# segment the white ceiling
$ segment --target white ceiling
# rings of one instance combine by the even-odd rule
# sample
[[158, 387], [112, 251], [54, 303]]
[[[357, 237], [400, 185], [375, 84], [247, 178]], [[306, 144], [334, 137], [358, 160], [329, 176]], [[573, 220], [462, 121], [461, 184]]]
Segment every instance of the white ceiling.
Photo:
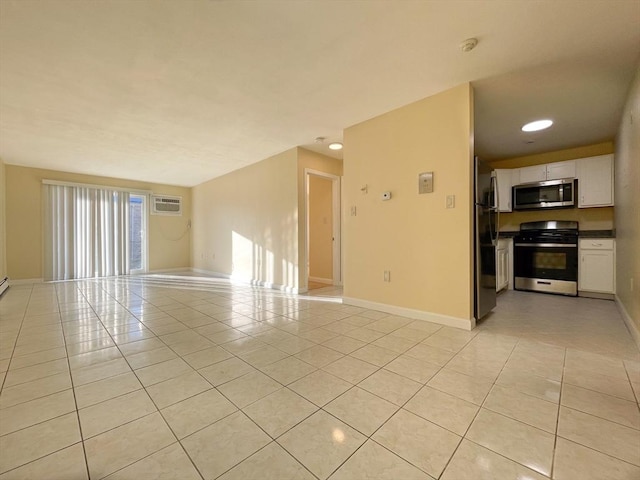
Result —
[[[346, 127], [470, 80], [476, 89], [476, 151], [485, 157], [498, 158], [611, 139], [619, 121], [621, 107], [640, 55], [640, 0], [361, 1], [300, 0], [268, 1], [158, 0], [98, 1], [52, 0], [1, 0], [0, 5], [0, 156], [6, 163], [179, 185], [192, 186], [298, 145], [329, 153], [327, 146], [313, 143], [317, 136], [338, 141]], [[542, 116], [555, 118], [556, 126], [531, 144], [524, 143], [519, 128], [525, 121]], [[477, 37], [480, 45], [470, 53], [462, 53], [458, 45], [467, 37]]]

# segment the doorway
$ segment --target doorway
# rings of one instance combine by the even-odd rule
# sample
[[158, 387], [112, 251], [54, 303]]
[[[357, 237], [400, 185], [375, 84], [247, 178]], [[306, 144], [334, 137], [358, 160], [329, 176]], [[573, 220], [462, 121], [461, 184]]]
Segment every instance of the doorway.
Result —
[[305, 169], [306, 229], [306, 256], [304, 264], [306, 268], [305, 277], [307, 289], [312, 289], [330, 286], [338, 286], [342, 284], [341, 271], [341, 244], [340, 229], [341, 221], [340, 208], [341, 186], [340, 177], [323, 172]]

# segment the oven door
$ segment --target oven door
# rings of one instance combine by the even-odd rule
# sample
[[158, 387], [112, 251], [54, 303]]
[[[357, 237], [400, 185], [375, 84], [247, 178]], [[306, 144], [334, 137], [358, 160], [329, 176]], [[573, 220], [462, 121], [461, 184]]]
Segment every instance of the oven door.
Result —
[[515, 289], [522, 290], [538, 291], [577, 296], [578, 258], [577, 244], [545, 243], [529, 243], [519, 242], [516, 237], [514, 248], [514, 265]]

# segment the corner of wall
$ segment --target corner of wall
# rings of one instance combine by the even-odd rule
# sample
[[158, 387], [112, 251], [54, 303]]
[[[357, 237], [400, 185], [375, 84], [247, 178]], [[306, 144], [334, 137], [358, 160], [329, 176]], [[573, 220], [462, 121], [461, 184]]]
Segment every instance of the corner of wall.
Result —
[[1, 158], [0, 161], [0, 282], [7, 277], [6, 246], [6, 171], [5, 164]]
[[[345, 129], [344, 172], [345, 295], [351, 301], [368, 302], [382, 308], [394, 308], [430, 319], [456, 319], [471, 327], [473, 323], [473, 234], [472, 189], [473, 149], [472, 86], [466, 83]], [[435, 180], [433, 193], [419, 195], [417, 189], [418, 173], [434, 171]], [[446, 208], [446, 197], [455, 194], [455, 208]], [[383, 191], [391, 191], [391, 201], [381, 201]], [[384, 281], [383, 271], [390, 271], [391, 282]], [[365, 194], [361, 189], [362, 185], [369, 186]]]
[[640, 215], [637, 210], [640, 203], [640, 126], [640, 68], [639, 66], [628, 93], [615, 142], [615, 210], [616, 248], [616, 295], [626, 320], [634, 323], [636, 332], [640, 331], [640, 248]]

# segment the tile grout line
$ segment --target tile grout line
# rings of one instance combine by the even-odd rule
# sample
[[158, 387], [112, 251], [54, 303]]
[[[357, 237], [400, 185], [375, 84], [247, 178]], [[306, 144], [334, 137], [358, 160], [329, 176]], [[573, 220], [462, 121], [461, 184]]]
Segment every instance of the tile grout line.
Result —
[[7, 366], [7, 370], [2, 382], [0, 385], [0, 393], [4, 390], [7, 378], [9, 375], [9, 373], [17, 345], [18, 339], [22, 330], [27, 313], [29, 304], [31, 300], [33, 293], [33, 284], [30, 289], [28, 298], [26, 302], [24, 310], [18, 331], [14, 340], [10, 358], [9, 359], [9, 363]]
[[[334, 319], [331, 323], [323, 324], [318, 326], [314, 326], [312, 330], [315, 329], [321, 328], [325, 328], [330, 325], [333, 324], [344, 321], [344, 320], [350, 316], [353, 316], [358, 314], [356, 313], [352, 314], [351, 314], [346, 317]], [[276, 363], [281, 360], [278, 360], [276, 362], [272, 362], [269, 364], [264, 366], [258, 367], [254, 366], [253, 364], [249, 364], [253, 370], [261, 373], [277, 382], [277, 380], [273, 379], [270, 375], [259, 369], [265, 367], [271, 364]], [[393, 360], [392, 360], [381, 366], [380, 365], [372, 364], [377, 368], [370, 375], [366, 377], [365, 378], [365, 379], [370, 377], [372, 375], [374, 375], [380, 371], [381, 370], [386, 368], [384, 367], [393, 361]], [[445, 366], [440, 367], [438, 371], [431, 377], [430, 378], [434, 378], [432, 377], [438, 374], [437, 373], [443, 370], [447, 364], [455, 358], [459, 354], [464, 350], [464, 347], [463, 347], [449, 360]], [[250, 316], [246, 317], [252, 320], [257, 323], [265, 323], [268, 321], [264, 319], [258, 320]], [[260, 333], [266, 332], [262, 330], [254, 335], [248, 334], [241, 330], [239, 330], [243, 333], [248, 336], [252, 338], [256, 338]], [[353, 389], [354, 386], [359, 386], [359, 385], [364, 379], [357, 384], [352, 384], [350, 388], [346, 391], [336, 397], [337, 398], [344, 394]], [[343, 354], [342, 352], [338, 352], [344, 356], [340, 358], [344, 358], [346, 356], [348, 356], [352, 358], [358, 358], [356, 357], [352, 357], [353, 353], [359, 349], [357, 349], [347, 354]], [[345, 332], [342, 333], [327, 329], [327, 330], [332, 331], [332, 332], [337, 334], [335, 338], [341, 336], [349, 336], [344, 333]], [[289, 333], [287, 330], [284, 330], [270, 324], [267, 328], [270, 328], [277, 329], [284, 332]], [[291, 357], [298, 358], [294, 356], [297, 354], [292, 354], [288, 352], [283, 352], [287, 354], [287, 356], [282, 359], [283, 360]], [[323, 367], [319, 368], [315, 367], [315, 365], [311, 365], [317, 369], [313, 371], [315, 372], [311, 372], [305, 376], [311, 375], [313, 373], [319, 371], [325, 371], [321, 368]], [[191, 327], [188, 325], [184, 324], [188, 331], [195, 331], [195, 327]], [[423, 386], [418, 389], [419, 392], [430, 380], [431, 379], [429, 379], [425, 382], [426, 383], [418, 382]], [[123, 306], [123, 308], [127, 309], [128, 308], [123, 305], [125, 304], [119, 302], [116, 298], [112, 296], [119, 305]], [[244, 362], [246, 360], [244, 360], [240, 357], [239, 357], [235, 354], [230, 352], [230, 354], [234, 357], [239, 359]], [[196, 310], [194, 307], [183, 303], [182, 305], [186, 308], [190, 308], [194, 310]], [[488, 395], [485, 395], [485, 397], [483, 401], [483, 405], [481, 405], [479, 410], [484, 407], [483, 406], [486, 402]], [[557, 441], [557, 439], [558, 417], [557, 415], [556, 422], [556, 433], [555, 438]], [[402, 355], [406, 354], [406, 350], [402, 353], [397, 354], [394, 358], [394, 360], [397, 358]], [[502, 372], [506, 366], [509, 360], [508, 358], [503, 365], [501, 371]], [[319, 410], [323, 410], [330, 415], [332, 415], [324, 410], [324, 409], [331, 401], [324, 406], [319, 408]], [[277, 349], [279, 347], [274, 347], [274, 344], [264, 342], [269, 346]], [[561, 391], [562, 393], [565, 383], [562, 379], [561, 381], [561, 385], [562, 387]], [[384, 333], [383, 337], [386, 337], [390, 335], [394, 330], [388, 333]], [[361, 347], [359, 348], [364, 348], [364, 347], [373, 343], [374, 341], [367, 343]], [[174, 351], [178, 357], [184, 360], [183, 356]], [[224, 324], [230, 327], [228, 328], [233, 328], [237, 330], [243, 326], [237, 327], [232, 327], [226, 324]], [[512, 356], [515, 348], [515, 346], [513, 346], [509, 358]], [[492, 384], [492, 388], [496, 385], [496, 381], [497, 377], [495, 378]], [[198, 369], [193, 368], [190, 364], [190, 368], [199, 373], [200, 376], [202, 376], [198, 371]], [[216, 344], [215, 342], [211, 342], [217, 347], [221, 347], [222, 344]], [[383, 398], [372, 392], [368, 392], [375, 396], [379, 398]], [[156, 339], [160, 337], [154, 333], [151, 329], [150, 329]], [[261, 399], [266, 397], [262, 397], [259, 399], [255, 400], [252, 404], [257, 402], [261, 400]], [[238, 409], [246, 416], [248, 416], [244, 411], [243, 409]], [[319, 345], [325, 346], [325, 348], [331, 348], [332, 347], [328, 347], [323, 344], [316, 344], [316, 346]], [[403, 406], [399, 407], [399, 409], [404, 407], [409, 400], [407, 400]], [[177, 321], [181, 323], [183, 323], [175, 317], [171, 317], [173, 318]], [[131, 369], [130, 363], [129, 365], [128, 362], [124, 356], [123, 356], [125, 360]], [[250, 302], [250, 299], [246, 299], [242, 301]], [[367, 363], [370, 363], [366, 360], [358, 359]], [[451, 461], [451, 459], [455, 454], [455, 450], [453, 455], [450, 457], [449, 461]], [[166, 344], [168, 348], [170, 348], [173, 352], [173, 349], [167, 344]], [[302, 420], [295, 425], [297, 425], [305, 420], [304, 418], [303, 420]], [[195, 332], [197, 333], [201, 336], [205, 338], [204, 335], [199, 334], [199, 332]], [[286, 386], [280, 388], [288, 388], [288, 385], [284, 385]], [[414, 397], [417, 393], [418, 392], [416, 392], [410, 399]], [[418, 342], [418, 344], [420, 344], [425, 340]], [[217, 389], [214, 385], [212, 388], [217, 390]], [[473, 339], [468, 341], [467, 344], [471, 342]], [[404, 327], [400, 326], [396, 330]], [[432, 335], [436, 333], [437, 332], [432, 332], [431, 336]], [[134, 372], [132, 368], [131, 370], [135, 375], [135, 370]], [[338, 469], [340, 468], [342, 464], [337, 467]], [[304, 325], [304, 322], [298, 321], [299, 323], [303, 323]], [[627, 371], [627, 379], [628, 377], [629, 373]], [[402, 375], [400, 374], [403, 378], [407, 378]], [[356, 450], [357, 452], [362, 445]], [[164, 343], [165, 343], [161, 338], [160, 340]], [[250, 404], [243, 408], [247, 408]], [[398, 455], [393, 452], [392, 453], [397, 456]], [[298, 320], [292, 319], [293, 321], [297, 321]], [[192, 353], [197, 353], [197, 351], [195, 352], [189, 352]], [[146, 391], [146, 387], [143, 386], [143, 387]], [[558, 412], [560, 407], [561, 406], [558, 406]], [[67, 354], [67, 361], [69, 357]], [[363, 446], [365, 442], [366, 444], [366, 439], [364, 443], [363, 441]], [[353, 451], [352, 455], [356, 453], [354, 452]], [[112, 333], [110, 332], [106, 331], [110, 334]], [[65, 346], [66, 344], [66, 338], [65, 340]], [[214, 364], [216, 363], [220, 363], [218, 362], [214, 362]], [[298, 395], [297, 392], [293, 392]], [[365, 434], [365, 437], [369, 438], [371, 437], [367, 437]], [[462, 438], [466, 438], [464, 435]], [[204, 314], [208, 317], [209, 315]], [[116, 343], [116, 347], [118, 347], [118, 346]], [[122, 355], [121, 351], [118, 349]], [[294, 382], [297, 381], [298, 380], [294, 380]], [[154, 404], [153, 399], [151, 399]], [[76, 406], [76, 411], [77, 409], [77, 404]], [[257, 426], [260, 428], [259, 424]], [[296, 428], [294, 427], [296, 426], [292, 427], [290, 428]], [[505, 458], [509, 458], [504, 456], [503, 456]], [[297, 337], [300, 338], [304, 338], [302, 337]], [[176, 377], [171, 377], [174, 378], [178, 378]], [[468, 427], [467, 432], [468, 430], [470, 427]], [[218, 323], [222, 323], [224, 322], [220, 322]], [[150, 328], [148, 327], [144, 326], [147, 328]], [[400, 337], [398, 338], [402, 338], [404, 337]], [[208, 338], [206, 339], [210, 341]], [[130, 343], [132, 342], [128, 342], [126, 343]], [[515, 344], [517, 345], [519, 342]], [[394, 351], [394, 353], [398, 353], [396, 352]], [[205, 368], [207, 367], [203, 367], [201, 368]], [[206, 379], [205, 377], [205, 381], [207, 381]], [[252, 420], [250, 416], [250, 420]], [[506, 418], [510, 418], [512, 417], [508, 417]], [[501, 456], [503, 455], [497, 454]], [[346, 462], [348, 459], [344, 461]], [[144, 325], [144, 322], [140, 322], [143, 323]], [[304, 375], [303, 377], [300, 378], [304, 378]], [[495, 412], [498, 413], [499, 415], [499, 412]], [[512, 461], [514, 460], [509, 459]], [[170, 313], [169, 316], [171, 316]], [[301, 360], [301, 361], [305, 362], [302, 360]], [[206, 428], [206, 427], [207, 426], [203, 427]], [[230, 308], [232, 307], [227, 307]], [[24, 321], [24, 316], [23, 319]], [[212, 318], [214, 317], [209, 317]], [[265, 330], [268, 331], [270, 330]], [[500, 375], [499, 373], [498, 376]], [[240, 378], [242, 377], [237, 377]], [[289, 382], [292, 383], [293, 383], [293, 382]], [[358, 387], [361, 388], [363, 387]], [[156, 407], [157, 409], [157, 404]], [[317, 409], [316, 412], [318, 411]], [[476, 415], [477, 417], [477, 412]], [[472, 422], [473, 424], [473, 419]], [[591, 447], [586, 447], [589, 448]], [[446, 471], [446, 466], [445, 469]]]
[[556, 419], [554, 437], [552, 456], [552, 460], [550, 472], [550, 477], [553, 478], [554, 471], [555, 467], [556, 456], [557, 450], [558, 434], [560, 419], [560, 413], [562, 406], [562, 401], [564, 392], [565, 384], [564, 379], [565, 375], [565, 371], [567, 363], [567, 349], [565, 348], [563, 352], [564, 353], [563, 360], [563, 365], [561, 378], [560, 382], [561, 386], [560, 393], [558, 401], [558, 409]]

